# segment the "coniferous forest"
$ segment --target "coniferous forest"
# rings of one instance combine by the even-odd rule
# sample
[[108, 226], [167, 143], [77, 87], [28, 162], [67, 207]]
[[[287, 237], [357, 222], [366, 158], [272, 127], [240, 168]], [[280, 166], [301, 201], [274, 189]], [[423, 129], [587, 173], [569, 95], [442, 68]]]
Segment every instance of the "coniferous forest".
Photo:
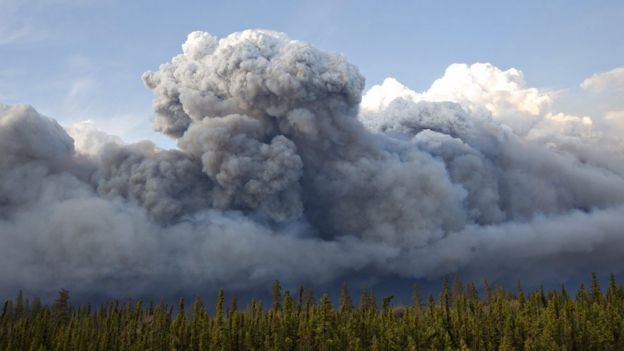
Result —
[[607, 289], [601, 289], [596, 275], [592, 273], [591, 282], [586, 288], [583, 284], [572, 294], [564, 288], [546, 291], [539, 289], [524, 293], [520, 284], [512, 291], [498, 287], [494, 288], [484, 281], [479, 292], [474, 282], [465, 285], [458, 281], [445, 281], [438, 295], [421, 296], [415, 287], [411, 305], [394, 305], [392, 296], [377, 297], [368, 289], [362, 290], [354, 299], [346, 286], [342, 288], [339, 301], [331, 301], [327, 293], [316, 299], [311, 290], [301, 288], [295, 293], [282, 289], [278, 281], [272, 286], [272, 302], [265, 309], [260, 301], [253, 300], [244, 308], [239, 307], [234, 297], [228, 298], [220, 291], [215, 305], [209, 308], [198, 298], [189, 304], [181, 298], [177, 305], [146, 303], [142, 301], [112, 302], [95, 308], [89, 305], [71, 306], [69, 291], [61, 290], [51, 306], [43, 305], [39, 299], [27, 300], [20, 291], [15, 300], [5, 302], [0, 320], [0, 350], [7, 350], [241, 350], [624, 350], [624, 288], [611, 276]]

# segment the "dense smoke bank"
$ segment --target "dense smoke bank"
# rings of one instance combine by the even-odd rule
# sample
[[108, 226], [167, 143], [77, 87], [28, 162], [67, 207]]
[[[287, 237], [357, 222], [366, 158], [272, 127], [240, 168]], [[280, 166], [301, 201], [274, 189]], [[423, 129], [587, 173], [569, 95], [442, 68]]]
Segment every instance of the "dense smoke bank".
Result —
[[624, 241], [624, 164], [617, 129], [596, 130], [590, 118], [551, 113], [552, 96], [526, 86], [519, 70], [502, 71], [488, 64], [454, 65], [424, 93], [415, 93], [391, 78], [373, 88], [362, 98], [365, 78], [342, 56], [325, 52], [276, 32], [255, 30], [236, 33], [220, 40], [204, 32], [191, 32], [177, 57], [142, 76], [146, 86], [154, 92], [155, 129], [177, 139], [178, 150], [163, 150], [147, 141], [129, 145], [84, 123], [64, 130], [57, 122], [24, 105], [0, 107], [0, 292], [10, 294], [20, 288], [45, 295], [64, 285], [77, 293], [168, 295], [180, 291], [195, 292], [223, 287], [240, 291], [266, 285], [276, 278], [288, 283], [329, 284], [355, 276], [382, 279], [389, 276], [433, 279], [447, 274], [513, 276], [564, 280], [594, 269], [619, 272]]

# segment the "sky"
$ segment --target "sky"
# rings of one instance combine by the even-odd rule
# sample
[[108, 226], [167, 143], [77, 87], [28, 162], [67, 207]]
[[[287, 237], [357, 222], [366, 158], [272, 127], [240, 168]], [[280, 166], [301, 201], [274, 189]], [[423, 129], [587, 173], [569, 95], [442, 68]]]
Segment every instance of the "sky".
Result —
[[175, 2], [156, 0], [119, 1], [63, 0], [0, 0], [0, 102], [6, 104], [27, 103], [66, 125], [87, 119], [93, 120], [99, 128], [128, 140], [150, 139], [165, 147], [173, 147], [176, 143], [161, 134], [151, 132], [152, 96], [141, 80], [142, 72], [156, 69], [180, 51], [180, 46], [191, 31], [200, 30], [222, 37], [239, 30], [262, 28], [285, 32], [292, 38], [306, 41], [325, 51], [341, 53], [357, 66], [366, 80], [366, 88], [379, 84], [387, 77], [394, 77], [415, 91], [424, 91], [453, 63], [489, 62], [503, 70], [517, 68], [523, 72], [527, 85], [559, 93], [554, 105], [558, 111], [580, 115], [604, 114], [624, 107], [613, 106], [613, 99], [584, 95], [579, 99], [580, 82], [596, 73], [605, 72], [624, 65], [624, 39], [621, 28], [624, 5], [622, 1], [526, 1], [505, 3], [498, 1], [313, 1], [191, 1]]

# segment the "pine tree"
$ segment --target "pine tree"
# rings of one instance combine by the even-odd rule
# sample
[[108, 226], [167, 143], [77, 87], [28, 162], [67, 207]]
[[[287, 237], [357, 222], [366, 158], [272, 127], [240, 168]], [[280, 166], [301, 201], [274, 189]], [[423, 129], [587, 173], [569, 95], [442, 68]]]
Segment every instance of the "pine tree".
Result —
[[18, 292], [16, 299], [14, 313], [14, 318], [18, 319], [24, 316], [25, 310], [23, 292], [21, 289]]
[[343, 284], [341, 288], [340, 297], [340, 311], [343, 315], [344, 314], [351, 312], [352, 308], [352, 303], [348, 288], [346, 284]]
[[272, 286], [271, 293], [272, 301], [271, 308], [274, 312], [275, 311], [281, 310], [282, 292], [282, 288], [280, 282], [276, 279]]
[[383, 311], [388, 312], [390, 312], [391, 303], [394, 298], [394, 295], [389, 295], [391, 296], [386, 296], [382, 298], [382, 307]]
[[218, 293], [217, 300], [215, 307], [215, 315], [210, 334], [209, 338], [210, 342], [210, 350], [222, 350], [225, 348], [226, 344], [225, 326], [224, 319], [224, 309], [225, 299], [224, 290], [220, 289]]
[[69, 302], [69, 291], [65, 289], [61, 289], [58, 294], [57, 298], [52, 306], [53, 317], [56, 322], [62, 323], [66, 323], [69, 319], [70, 315]]
[[[112, 302], [93, 309], [88, 304], [73, 308], [69, 303], [69, 293], [63, 289], [50, 307], [42, 305], [40, 300], [34, 299], [32, 303], [19, 291], [14, 300], [5, 303], [0, 316], [0, 350], [83, 350], [96, 351], [119, 350], [245, 350], [298, 350], [305, 351], [328, 350], [618, 350], [624, 350], [624, 294], [612, 274], [606, 294], [601, 293], [596, 277], [592, 275], [591, 291], [587, 292], [584, 285], [580, 286], [574, 298], [569, 296], [564, 287], [547, 291], [542, 288], [524, 293], [517, 287], [514, 294], [499, 287], [480, 298], [474, 284], [468, 283], [465, 289], [456, 280], [451, 290], [443, 283], [438, 302], [431, 293], [425, 306], [420, 306], [420, 296], [414, 298], [415, 303], [407, 308], [391, 306], [392, 298], [382, 298], [382, 309], [377, 310], [374, 297], [368, 289], [363, 290], [359, 309], [351, 309], [347, 289], [342, 289], [340, 307], [334, 308], [328, 295], [324, 294], [317, 305], [308, 290], [302, 289], [297, 303], [288, 290], [284, 290], [279, 308], [263, 309], [262, 304], [253, 299], [246, 309], [239, 310], [235, 297], [231, 299], [226, 313], [224, 309], [225, 297], [222, 289], [218, 294], [214, 315], [210, 317], [199, 298], [195, 299], [191, 313], [187, 313], [184, 299], [180, 299], [177, 307], [162, 302], [155, 306], [152, 302], [144, 309], [142, 301]], [[525, 302], [519, 302], [524, 294]]]
[[176, 317], [172, 324], [171, 350], [187, 350], [189, 343], [189, 338], [190, 336], [187, 329], [187, 318], [185, 310], [185, 302], [183, 297], [179, 301], [179, 309]]
[[601, 290], [599, 281], [595, 272], [591, 272], [591, 301], [593, 302], [600, 303], [602, 299], [602, 292]]

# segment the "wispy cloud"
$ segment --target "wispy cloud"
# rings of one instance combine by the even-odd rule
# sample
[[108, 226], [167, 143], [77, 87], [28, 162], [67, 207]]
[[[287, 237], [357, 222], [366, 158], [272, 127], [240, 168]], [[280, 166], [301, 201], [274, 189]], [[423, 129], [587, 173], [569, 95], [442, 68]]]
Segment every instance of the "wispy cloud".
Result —
[[69, 86], [68, 91], [65, 97], [65, 104], [69, 106], [76, 107], [81, 106], [83, 101], [87, 98], [94, 89], [96, 85], [96, 81], [94, 78], [87, 76], [83, 77], [80, 77], [70, 82]]
[[605, 72], [598, 73], [593, 75], [589, 78], [585, 79], [580, 85], [582, 88], [589, 89], [600, 92], [609, 89], [624, 89], [624, 67], [620, 67], [609, 71]]
[[49, 20], [49, 13], [51, 8], [84, 6], [95, 2], [91, 0], [60, 0], [38, 1], [2, 0], [0, 3], [0, 46], [30, 45], [44, 42], [48, 43], [57, 26], [52, 26]]
[[[33, 21], [33, 15], [29, 9], [26, 2], [7, 0], [0, 3], [0, 46], [4, 46], [25, 43], [31, 43], [45, 39], [46, 35], [45, 31], [36, 27], [37, 21]], [[40, 6], [40, 2], [35, 2], [35, 6]]]

